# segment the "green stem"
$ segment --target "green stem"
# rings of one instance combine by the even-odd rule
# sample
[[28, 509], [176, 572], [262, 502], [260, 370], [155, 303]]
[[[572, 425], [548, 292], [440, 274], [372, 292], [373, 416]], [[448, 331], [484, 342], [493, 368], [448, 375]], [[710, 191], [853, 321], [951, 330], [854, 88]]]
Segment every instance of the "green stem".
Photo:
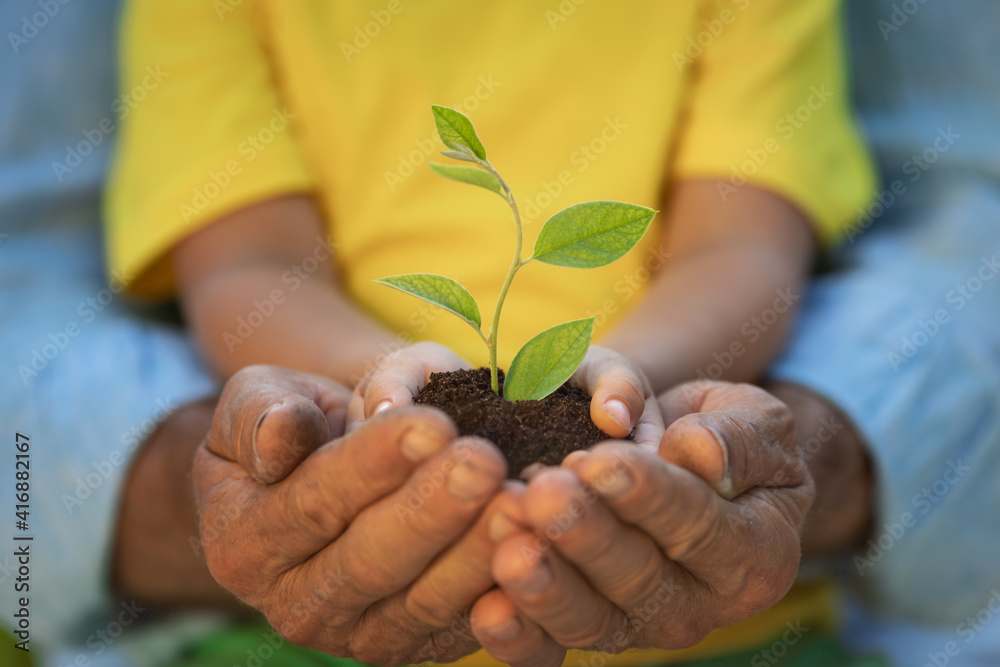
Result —
[[487, 341], [489, 349], [492, 391], [499, 396], [498, 368], [497, 359], [497, 339], [501, 309], [515, 274], [522, 265], [521, 257], [522, 247], [522, 224], [517, 206], [509, 187], [492, 166], [486, 161], [485, 167], [498, 178], [505, 192], [505, 198], [512, 211], [514, 219], [516, 236], [514, 257], [498, 297]]

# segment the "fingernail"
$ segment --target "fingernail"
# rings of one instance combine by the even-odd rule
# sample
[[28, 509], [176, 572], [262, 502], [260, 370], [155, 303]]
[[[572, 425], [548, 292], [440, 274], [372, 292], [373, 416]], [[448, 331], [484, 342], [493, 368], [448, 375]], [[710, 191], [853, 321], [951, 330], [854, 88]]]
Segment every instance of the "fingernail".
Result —
[[523, 529], [523, 528], [511, 519], [503, 511], [498, 511], [490, 521], [488, 525], [488, 533], [490, 537], [494, 542], [498, 543]]
[[275, 408], [281, 404], [274, 404], [265, 409], [258, 418], [252, 432], [252, 450], [255, 460], [258, 464], [262, 464], [262, 459], [258, 447], [258, 435], [265, 417]]
[[551, 584], [552, 580], [552, 574], [550, 569], [543, 558], [524, 578], [510, 581], [509, 585], [518, 591], [525, 594], [533, 594], [541, 592]]
[[495, 485], [495, 480], [483, 471], [470, 465], [466, 462], [459, 462], [452, 470], [449, 475], [447, 485], [448, 490], [452, 495], [461, 500], [469, 501], [481, 499], [489, 493]]
[[585, 460], [591, 453], [587, 450], [578, 450], [571, 453], [564, 458], [561, 464], [562, 467], [566, 468], [573, 469]]
[[401, 453], [409, 460], [414, 463], [421, 462], [443, 449], [447, 443], [445, 436], [438, 431], [421, 424], [415, 424], [404, 434], [400, 447]]
[[631, 431], [631, 415], [627, 405], [622, 401], [618, 399], [611, 399], [604, 403], [605, 412], [619, 425], [627, 431]]
[[630, 474], [625, 470], [619, 470], [609, 469], [604, 471], [596, 481], [590, 485], [603, 497], [608, 498], [616, 498], [621, 496], [628, 492], [633, 486], [633, 481]]
[[372, 411], [371, 416], [373, 416], [391, 407], [394, 402], [390, 399], [384, 399], [379, 402], [375, 406]]
[[521, 633], [523, 629], [523, 625], [517, 616], [497, 627], [493, 628], [484, 628], [485, 632], [494, 638], [503, 641], [511, 641], [517, 638]]
[[720, 432], [713, 426], [707, 425], [704, 427], [711, 432], [720, 448], [724, 468], [722, 477], [716, 488], [719, 493], [727, 497], [731, 494], [733, 488], [730, 470], [728, 452], [724, 439]]

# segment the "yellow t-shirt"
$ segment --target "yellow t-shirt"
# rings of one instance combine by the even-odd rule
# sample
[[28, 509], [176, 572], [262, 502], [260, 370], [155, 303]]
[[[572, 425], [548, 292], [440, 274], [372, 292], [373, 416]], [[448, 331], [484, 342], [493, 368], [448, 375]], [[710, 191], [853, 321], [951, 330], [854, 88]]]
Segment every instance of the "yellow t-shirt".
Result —
[[[837, 1], [831, 0], [733, 0], [445, 2], [441, 0], [136, 0], [124, 11], [122, 36], [124, 115], [107, 207], [109, 267], [133, 278], [127, 288], [152, 299], [170, 296], [175, 289], [167, 255], [173, 244], [229, 212], [280, 194], [314, 191], [328, 222], [331, 242], [347, 291], [374, 317], [408, 337], [444, 342], [475, 364], [486, 362], [485, 347], [464, 323], [371, 280], [396, 273], [431, 272], [455, 278], [472, 292], [487, 315], [491, 312], [513, 252], [513, 228], [504, 202], [486, 190], [456, 184], [431, 173], [425, 163], [443, 148], [435, 136], [430, 104], [456, 107], [472, 117], [492, 161], [518, 196], [529, 250], [546, 217], [573, 203], [608, 198], [664, 209], [671, 181], [711, 178], [723, 199], [745, 182], [780, 193], [807, 214], [825, 241], [834, 240], [872, 190], [872, 172], [851, 120]], [[583, 271], [532, 263], [517, 275], [505, 306], [498, 361], [507, 366], [518, 346], [547, 327], [591, 314], [599, 314], [597, 336], [639, 300], [651, 272], [666, 263], [655, 226], [632, 253], [605, 268]], [[783, 605], [712, 637], [695, 651], [698, 655], [733, 648], [780, 633], [788, 619], [802, 619], [817, 627], [829, 618], [824, 592], [802, 589]], [[666, 653], [629, 653], [608, 662], [670, 660]]]

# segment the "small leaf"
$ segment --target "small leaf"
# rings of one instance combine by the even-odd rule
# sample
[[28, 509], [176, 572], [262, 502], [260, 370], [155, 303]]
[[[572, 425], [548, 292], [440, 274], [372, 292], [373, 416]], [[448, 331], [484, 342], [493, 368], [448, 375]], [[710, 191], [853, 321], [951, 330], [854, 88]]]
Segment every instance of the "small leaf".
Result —
[[513, 360], [506, 374], [503, 389], [504, 398], [509, 401], [524, 400], [539, 400], [549, 395], [570, 378], [583, 360], [588, 350], [593, 330], [594, 316], [557, 325], [537, 335], [522, 347]]
[[441, 151], [441, 155], [455, 159], [480, 164], [483, 162], [476, 157], [460, 151], [454, 150]]
[[436, 173], [449, 179], [482, 187], [494, 192], [504, 198], [505, 194], [498, 178], [493, 174], [480, 168], [461, 165], [448, 165], [430, 162], [429, 167]]
[[555, 214], [545, 222], [538, 235], [532, 258], [547, 264], [577, 268], [594, 268], [606, 265], [620, 258], [633, 248], [646, 232], [657, 211], [648, 208], [625, 203], [609, 201], [594, 201], [571, 206]]
[[415, 296], [451, 312], [478, 330], [481, 330], [481, 316], [479, 308], [474, 298], [463, 286], [453, 279], [434, 274], [406, 274], [386, 277], [374, 281], [394, 288], [405, 293]]
[[486, 157], [485, 150], [471, 121], [462, 113], [454, 109], [437, 105], [432, 105], [432, 111], [439, 136], [444, 144], [450, 148], [462, 152], [467, 152], [485, 161]]

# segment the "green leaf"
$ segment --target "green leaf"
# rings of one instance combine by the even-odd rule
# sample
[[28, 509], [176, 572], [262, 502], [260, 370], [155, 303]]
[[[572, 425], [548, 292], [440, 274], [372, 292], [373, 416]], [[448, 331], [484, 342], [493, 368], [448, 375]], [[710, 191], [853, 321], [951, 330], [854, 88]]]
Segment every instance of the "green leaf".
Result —
[[506, 197], [499, 179], [493, 174], [480, 168], [461, 165], [448, 165], [430, 162], [429, 167], [436, 173], [449, 179], [482, 187], [496, 193], [502, 197]]
[[441, 155], [455, 159], [479, 164], [483, 163], [478, 158], [467, 153], [455, 150], [447, 150], [445, 151], [441, 151]]
[[509, 401], [524, 400], [539, 400], [549, 395], [570, 378], [583, 360], [589, 347], [593, 329], [594, 316], [557, 325], [537, 335], [522, 347], [513, 360], [506, 374], [503, 389], [504, 398]]
[[405, 274], [386, 277], [373, 281], [389, 286], [438, 306], [458, 316], [479, 331], [481, 330], [481, 316], [479, 308], [474, 298], [463, 286], [453, 279], [434, 274]]
[[466, 152], [477, 157], [482, 160], [486, 159], [485, 150], [470, 120], [462, 113], [454, 109], [437, 105], [432, 105], [432, 111], [439, 136], [444, 144], [450, 148], [462, 152]]
[[646, 232], [657, 211], [648, 208], [625, 203], [609, 201], [594, 201], [571, 206], [555, 214], [545, 222], [538, 235], [532, 258], [547, 264], [577, 268], [594, 268], [606, 265], [620, 258], [633, 248]]

